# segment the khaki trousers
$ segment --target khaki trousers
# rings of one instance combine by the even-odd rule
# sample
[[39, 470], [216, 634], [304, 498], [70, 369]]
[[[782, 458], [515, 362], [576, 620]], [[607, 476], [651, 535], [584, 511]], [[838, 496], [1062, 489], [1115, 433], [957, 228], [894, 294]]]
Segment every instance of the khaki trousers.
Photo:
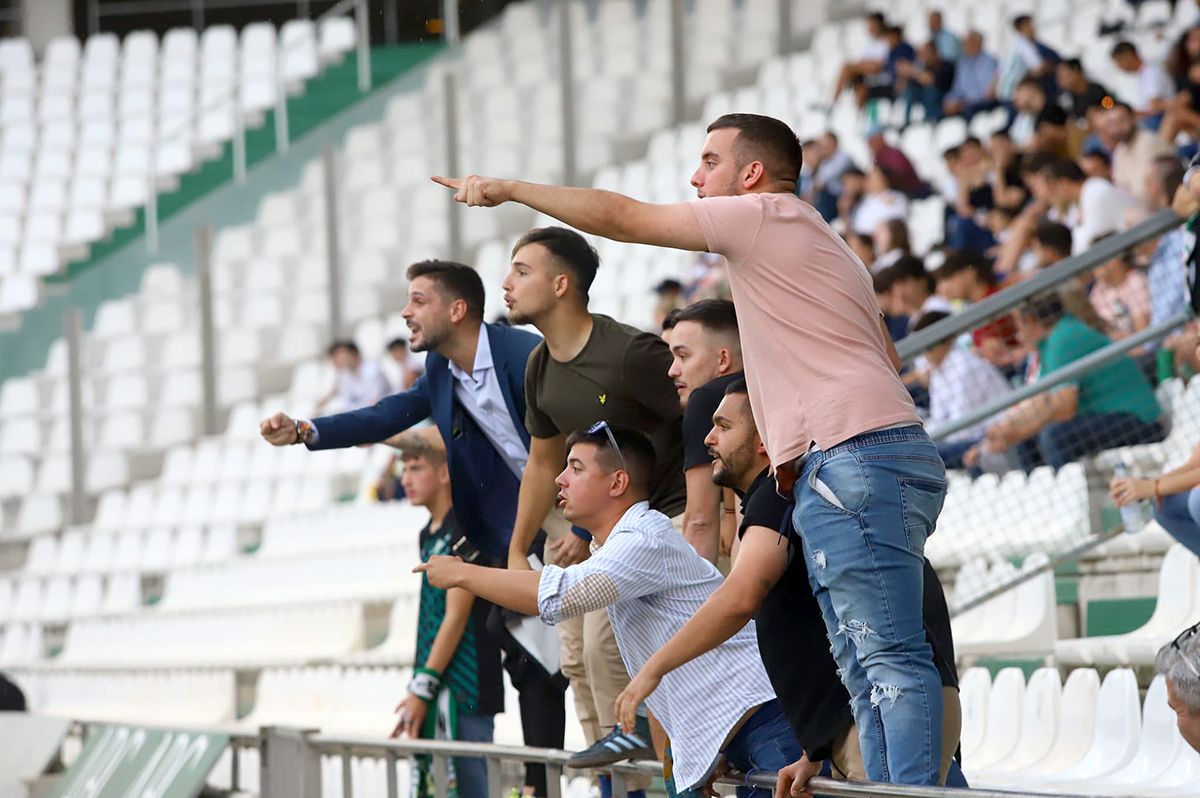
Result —
[[[940, 773], [940, 783], [945, 784], [947, 773], [958, 745], [961, 733], [962, 716], [960, 699], [958, 689], [943, 686], [942, 751]], [[866, 776], [856, 727], [852, 725], [849, 729], [835, 740], [831, 756], [834, 778], [859, 781], [866, 781]]]

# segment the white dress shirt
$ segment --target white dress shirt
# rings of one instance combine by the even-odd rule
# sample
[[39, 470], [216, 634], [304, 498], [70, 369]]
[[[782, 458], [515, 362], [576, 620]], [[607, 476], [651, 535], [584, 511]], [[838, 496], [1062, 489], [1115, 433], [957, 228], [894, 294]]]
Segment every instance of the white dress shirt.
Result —
[[[723, 581], [716, 567], [697, 553], [674, 528], [669, 518], [642, 501], [630, 506], [601, 547], [594, 546], [590, 559], [565, 569], [548, 564], [541, 573], [538, 594], [539, 616], [551, 626], [565, 619], [606, 607], [622, 658], [630, 674], [634, 674], [685, 625]], [[677, 787], [694, 788], [708, 772], [732, 729], [749, 710], [776, 698], [762, 663], [753, 620], [724, 643], [667, 674], [645, 702], [666, 731], [671, 741]]]
[[379, 365], [373, 361], [361, 360], [358, 370], [338, 370], [336, 377], [337, 384], [336, 409], [340, 412], [347, 412], [371, 406], [392, 393], [391, 386]]
[[451, 361], [448, 367], [455, 380], [454, 394], [466, 411], [475, 421], [488, 439], [505, 460], [519, 480], [528, 461], [528, 450], [514, 424], [503, 395], [498, 376], [495, 370], [486, 326], [481, 325], [473, 369], [470, 375]]
[[1127, 211], [1140, 205], [1133, 196], [1118, 188], [1109, 181], [1098, 177], [1089, 177], [1083, 182], [1078, 205], [1078, 224], [1072, 225], [1073, 237], [1072, 255], [1078, 255], [1088, 249], [1097, 237], [1119, 231], [1124, 227]]

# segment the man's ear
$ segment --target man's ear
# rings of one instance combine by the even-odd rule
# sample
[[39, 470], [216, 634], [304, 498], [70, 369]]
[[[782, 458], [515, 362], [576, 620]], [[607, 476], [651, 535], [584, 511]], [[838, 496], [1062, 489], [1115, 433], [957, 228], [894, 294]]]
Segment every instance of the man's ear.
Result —
[[449, 309], [450, 319], [452, 323], [459, 323], [467, 314], [467, 304], [465, 300], [457, 299], [450, 304]]
[[609, 492], [611, 496], [615, 498], [623, 495], [629, 490], [630, 486], [629, 473], [623, 469], [618, 469], [612, 473]]
[[757, 185], [765, 179], [765, 169], [763, 165], [760, 161], [753, 161], [745, 169], [742, 179], [743, 188], [750, 189]]
[[555, 295], [560, 298], [566, 295], [571, 289], [570, 278], [568, 274], [564, 272], [557, 275], [553, 278], [552, 284]]

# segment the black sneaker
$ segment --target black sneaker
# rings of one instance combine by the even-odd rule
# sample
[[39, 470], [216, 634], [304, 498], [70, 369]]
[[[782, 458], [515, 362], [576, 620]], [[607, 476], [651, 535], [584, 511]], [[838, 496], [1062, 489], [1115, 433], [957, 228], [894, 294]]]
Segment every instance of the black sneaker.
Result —
[[587, 748], [572, 755], [566, 764], [570, 767], [579, 768], [595, 768], [630, 759], [655, 759], [656, 755], [648, 740], [649, 735], [623, 731], [618, 724], [611, 732]]

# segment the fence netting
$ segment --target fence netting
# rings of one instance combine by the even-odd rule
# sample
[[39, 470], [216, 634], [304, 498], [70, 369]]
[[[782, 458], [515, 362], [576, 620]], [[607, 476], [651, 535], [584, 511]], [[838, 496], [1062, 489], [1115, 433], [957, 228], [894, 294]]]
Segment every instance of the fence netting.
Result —
[[[1135, 541], [1166, 537], [1156, 523], [1152, 479], [1186, 462], [1200, 442], [1200, 379], [1196, 379], [1200, 324], [1188, 317], [1187, 262], [1194, 236], [1184, 225], [1142, 243], [984, 320], [977, 326], [933, 346], [908, 363], [904, 376], [948, 467], [949, 491], [935, 534], [927, 541], [926, 554], [953, 586], [949, 599], [956, 612], [1020, 579], [1025, 572], [1084, 553], [1109, 536], [1126, 533]], [[941, 323], [997, 284], [983, 255], [949, 250], [934, 254], [938, 268], [905, 270], [900, 261], [877, 287], [885, 313], [906, 302], [921, 309], [904, 319], [889, 315], [889, 324], [908, 334]], [[1139, 499], [1118, 507], [1112, 496], [1114, 479], [1134, 479]]]

